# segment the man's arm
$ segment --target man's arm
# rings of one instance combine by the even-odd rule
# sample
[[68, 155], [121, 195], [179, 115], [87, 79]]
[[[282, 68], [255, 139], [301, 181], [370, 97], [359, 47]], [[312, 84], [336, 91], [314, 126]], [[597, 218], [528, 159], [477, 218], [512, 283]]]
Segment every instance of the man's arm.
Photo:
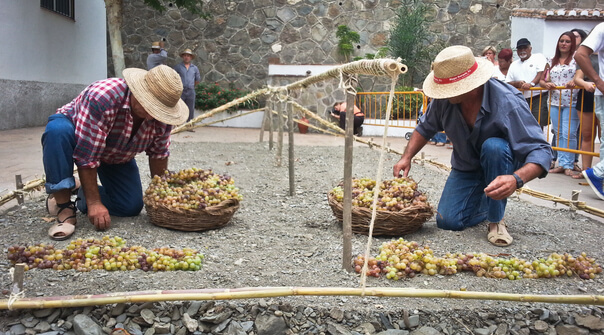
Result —
[[[503, 175], [495, 178], [484, 190], [485, 194], [489, 197], [495, 200], [501, 200], [510, 196], [516, 189], [516, 178], [512, 175]], [[542, 175], [545, 171], [540, 165], [533, 163], [527, 163], [519, 169], [514, 172], [517, 175], [526, 183]]]
[[104, 230], [109, 228], [111, 221], [109, 213], [106, 207], [102, 204], [97, 183], [97, 168], [78, 168], [78, 172], [83, 190], [86, 198], [86, 202], [88, 213], [87, 213], [89, 220], [97, 229]]
[[600, 78], [598, 74], [593, 67], [590, 60], [590, 56], [593, 52], [593, 50], [583, 45], [581, 45], [575, 54], [574, 58], [577, 63], [583, 72], [588, 78], [593, 79], [595, 83], [597, 88], [602, 92], [604, 92], [604, 81]]
[[149, 157], [149, 164], [151, 175], [152, 177], [158, 175], [160, 176], [164, 174], [167, 169], [168, 165], [168, 158], [161, 159], [153, 158]]
[[403, 172], [403, 176], [407, 178], [411, 165], [411, 159], [427, 144], [428, 140], [422, 136], [418, 131], [414, 131], [408, 144], [400, 160], [394, 165], [393, 172], [394, 177], [400, 177], [401, 169]]

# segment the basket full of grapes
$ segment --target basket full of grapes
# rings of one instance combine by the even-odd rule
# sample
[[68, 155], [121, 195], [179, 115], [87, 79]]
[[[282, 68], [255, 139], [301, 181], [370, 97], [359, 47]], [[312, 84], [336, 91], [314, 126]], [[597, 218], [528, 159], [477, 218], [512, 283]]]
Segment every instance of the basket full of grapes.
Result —
[[190, 168], [176, 172], [167, 172], [160, 176], [154, 176], [143, 198], [146, 210], [152, 223], [162, 227], [186, 231], [202, 231], [219, 228], [227, 224], [239, 207], [239, 203], [242, 199], [238, 188], [234, 186], [234, 181], [230, 176], [217, 174], [209, 170]]
[[[432, 206], [428, 203], [426, 195], [418, 190], [416, 181], [408, 177], [402, 177], [382, 182], [378, 196], [376, 215], [373, 231], [374, 236], [399, 236], [412, 233], [420, 229], [424, 222], [431, 218], [434, 213]], [[362, 178], [352, 180], [352, 231], [355, 233], [368, 235], [372, 214], [372, 207], [376, 182], [369, 178]], [[328, 195], [328, 201], [336, 218], [341, 222], [343, 221], [343, 187], [342, 183], [330, 191]]]

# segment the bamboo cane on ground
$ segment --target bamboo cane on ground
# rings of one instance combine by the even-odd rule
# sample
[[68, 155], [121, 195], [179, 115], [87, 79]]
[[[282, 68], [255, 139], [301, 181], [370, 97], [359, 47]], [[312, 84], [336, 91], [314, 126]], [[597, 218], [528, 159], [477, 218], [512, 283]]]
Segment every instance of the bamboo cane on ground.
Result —
[[9, 305], [9, 300], [0, 300], [0, 309], [30, 309], [61, 308], [106, 305], [120, 303], [139, 303], [167, 301], [188, 301], [250, 299], [277, 297], [298, 296], [363, 296], [413, 298], [476, 300], [490, 300], [514, 302], [524, 302], [563, 304], [596, 305], [604, 305], [604, 296], [598, 295], [554, 295], [522, 294], [493, 292], [461, 291], [401, 288], [368, 287], [364, 288], [324, 287], [247, 287], [249, 288], [221, 289], [165, 290], [130, 292], [121, 292], [91, 295], [81, 295], [27, 298], [18, 298]]

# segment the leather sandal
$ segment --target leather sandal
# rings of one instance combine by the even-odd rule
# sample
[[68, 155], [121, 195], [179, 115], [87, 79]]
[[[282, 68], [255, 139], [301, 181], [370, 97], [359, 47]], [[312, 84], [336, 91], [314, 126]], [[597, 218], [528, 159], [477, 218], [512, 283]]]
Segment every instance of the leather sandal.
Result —
[[[76, 217], [77, 210], [74, 202], [69, 201], [69, 202], [61, 204], [55, 204], [59, 209], [57, 215], [56, 222], [48, 229], [48, 234], [51, 239], [59, 241], [67, 239], [72, 236], [75, 230], [75, 226], [77, 222]], [[73, 215], [69, 216], [62, 220], [61, 221], [58, 217], [63, 210], [73, 210]]]
[[513, 239], [509, 233], [507, 232], [507, 228], [506, 224], [502, 221], [497, 223], [497, 228], [495, 232], [490, 231], [490, 223], [488, 226], [489, 232], [487, 237], [489, 242], [494, 245], [500, 247], [505, 247], [511, 245], [513, 241]]

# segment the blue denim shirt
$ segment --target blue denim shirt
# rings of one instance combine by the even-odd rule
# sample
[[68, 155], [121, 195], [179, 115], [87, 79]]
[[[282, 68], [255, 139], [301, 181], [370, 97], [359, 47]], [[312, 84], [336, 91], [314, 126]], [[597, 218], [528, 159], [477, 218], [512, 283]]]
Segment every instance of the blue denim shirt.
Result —
[[200, 72], [196, 65], [190, 64], [188, 70], [183, 63], [178, 63], [173, 69], [180, 75], [183, 86], [183, 91], [193, 91], [195, 87], [195, 82], [201, 81]]
[[509, 142], [514, 158], [521, 166], [527, 163], [534, 163], [540, 165], [544, 171], [540, 178], [546, 177], [552, 158], [552, 150], [550, 145], [546, 140], [541, 128], [532, 115], [522, 93], [510, 85], [496, 79], [490, 79], [484, 85], [482, 104], [473, 129], [469, 128], [462, 116], [460, 105], [452, 104], [446, 99], [435, 99], [430, 105], [427, 112], [421, 118], [416, 130], [426, 139], [431, 139], [438, 131], [444, 131], [454, 146], [451, 161], [452, 168], [466, 172], [477, 171], [480, 167], [480, 153], [482, 145], [486, 139], [494, 137], [502, 138]]

